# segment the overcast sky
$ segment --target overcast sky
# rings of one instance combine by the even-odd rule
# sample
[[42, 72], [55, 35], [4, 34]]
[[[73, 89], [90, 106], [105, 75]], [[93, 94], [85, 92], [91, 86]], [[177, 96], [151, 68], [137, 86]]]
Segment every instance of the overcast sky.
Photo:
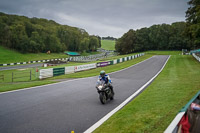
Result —
[[0, 11], [5, 13], [12, 14], [22, 15], [30, 17], [37, 17], [42, 18], [51, 19], [61, 24], [82, 28], [86, 30], [90, 35], [109, 36], [120, 37], [126, 32], [130, 29], [139, 29], [143, 27], [149, 27], [154, 24], [160, 24], [165, 23], [170, 24], [174, 22], [181, 21], [185, 21], [185, 12], [188, 8], [187, 1], [189, 0], [0, 0]]

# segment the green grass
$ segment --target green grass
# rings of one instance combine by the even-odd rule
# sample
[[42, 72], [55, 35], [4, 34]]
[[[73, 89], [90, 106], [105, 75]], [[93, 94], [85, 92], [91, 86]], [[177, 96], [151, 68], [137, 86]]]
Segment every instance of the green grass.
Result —
[[182, 51], [148, 51], [145, 53], [149, 54], [158, 55], [181, 55], [182, 53]]
[[33, 53], [23, 54], [18, 52], [14, 50], [9, 49], [2, 46], [0, 46], [0, 64], [8, 63], [25, 62], [39, 60], [47, 59], [62, 58], [67, 58], [68, 56], [63, 53], [53, 53], [49, 54], [43, 53]]
[[[6, 78], [6, 79], [4, 82], [0, 80], [0, 92], [12, 90], [20, 89], [22, 88], [36, 86], [44, 84], [55, 83], [56, 81], [54, 80], [63, 79], [78, 78], [94, 76], [98, 75], [100, 70], [104, 69], [107, 73], [112, 72], [128, 67], [144, 60], [151, 57], [153, 55], [144, 55], [144, 56], [131, 60], [121, 63], [114, 65], [107, 66], [103, 68], [99, 68], [86, 71], [79, 72], [71, 74], [63, 75], [50, 78], [43, 80], [37, 81], [37, 78], [34, 77], [35, 73], [35, 68], [32, 68], [24, 70], [14, 70], [0, 71], [0, 75], [4, 74]], [[18, 81], [22, 81], [13, 83], [11, 81], [12, 72], [17, 73], [15, 74], [23, 72], [25, 72], [23, 73], [30, 72], [31, 69], [33, 73], [33, 81], [29, 81], [29, 77], [23, 77], [25, 78], [19, 79], [15, 79]], [[22, 82], [24, 80], [27, 82]], [[29, 74], [25, 75], [27, 76]]]
[[92, 52], [86, 53], [88, 52], [85, 52], [81, 53], [81, 56], [87, 56], [91, 55], [100, 54], [100, 52]]
[[101, 48], [108, 50], [115, 50], [115, 41], [109, 40], [101, 40]]
[[4, 92], [14, 90], [26, 88], [38, 86], [47, 84], [56, 83], [56, 81], [44, 80], [40, 80], [42, 81], [37, 81], [25, 82], [21, 82], [7, 83], [0, 84], [0, 85], [4, 85], [0, 87], [0, 92]]
[[2, 77], [1, 75], [4, 75], [4, 80], [2, 80], [0, 79], [0, 86], [2, 82], [3, 83], [11, 83], [12, 81], [12, 73], [14, 78], [13, 81], [16, 82], [23, 82], [21, 81], [25, 82], [30, 81], [30, 73], [31, 75], [31, 80], [36, 80], [38, 76], [36, 75], [40, 73], [36, 73], [36, 68], [25, 68], [27, 69], [22, 69], [8, 70], [0, 71], [0, 76], [1, 77]]
[[[149, 133], [163, 133], [173, 119], [182, 107], [199, 91], [200, 87], [200, 81], [199, 83], [200, 75], [200, 63], [191, 56], [187, 56], [177, 55], [177, 53], [174, 53], [169, 60], [165, 68], [156, 79], [152, 82], [150, 86], [146, 88], [143, 92], [127, 105], [122, 109], [115, 114], [96, 130], [95, 133], [144, 133], [142, 132]], [[164, 52], [158, 52], [159, 55]]]

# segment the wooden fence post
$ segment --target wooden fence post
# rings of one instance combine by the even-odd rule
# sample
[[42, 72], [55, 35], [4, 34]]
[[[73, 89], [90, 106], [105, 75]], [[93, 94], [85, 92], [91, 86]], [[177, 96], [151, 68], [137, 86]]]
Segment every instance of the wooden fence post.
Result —
[[12, 71], [12, 83], [14, 78], [13, 76], [14, 76], [13, 72]]
[[31, 79], [31, 69], [30, 71], [30, 81]]

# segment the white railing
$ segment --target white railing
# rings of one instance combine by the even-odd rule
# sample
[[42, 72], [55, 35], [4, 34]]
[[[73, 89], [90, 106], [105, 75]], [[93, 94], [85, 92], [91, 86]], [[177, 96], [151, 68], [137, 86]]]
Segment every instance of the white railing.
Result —
[[198, 56], [194, 53], [192, 54], [194, 58], [200, 62], [200, 57]]

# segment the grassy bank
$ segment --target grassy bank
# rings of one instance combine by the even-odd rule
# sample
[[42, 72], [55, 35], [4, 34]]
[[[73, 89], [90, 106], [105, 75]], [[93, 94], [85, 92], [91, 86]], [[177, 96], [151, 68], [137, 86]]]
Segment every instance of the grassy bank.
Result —
[[[4, 82], [0, 81], [0, 92], [2, 92], [6, 91], [19, 89], [24, 88], [41, 85], [46, 84], [58, 82], [54, 80], [64, 79], [77, 78], [78, 78], [94, 76], [98, 75], [100, 70], [103, 69], [108, 73], [111, 72], [117, 71], [135, 64], [140, 62], [146, 59], [151, 57], [153, 55], [145, 55], [143, 56], [138, 58], [125, 62], [114, 65], [108, 66], [103, 68], [99, 68], [86, 71], [84, 71], [76, 73], [64, 75], [59, 76], [50, 78], [43, 80], [37, 81], [37, 79], [34, 79], [34, 76], [33, 77], [33, 81], [29, 81], [29, 77], [28, 76], [21, 79], [22, 80], [24, 81], [20, 82], [17, 82], [11, 83], [11, 77], [12, 72], [19, 72], [22, 70], [14, 70], [0, 71], [0, 75], [3, 74], [7, 75], [9, 79], [6, 80], [9, 80]], [[36, 70], [33, 68], [30, 69], [27, 69], [22, 72], [26, 73], [24, 72], [28, 72], [31, 70], [33, 71], [33, 75], [34, 75], [35, 75], [34, 71]], [[123, 56], [125, 56], [124, 54]], [[24, 82], [25, 81], [27, 82]]]
[[108, 50], [115, 50], [115, 41], [109, 40], [101, 40], [101, 48]]
[[68, 56], [63, 53], [53, 53], [49, 54], [43, 53], [31, 53], [23, 54], [18, 52], [14, 50], [9, 49], [2, 46], [0, 46], [0, 64], [7, 63], [24, 62], [39, 60], [45, 59], [62, 58], [67, 58]]
[[[47, 59], [63, 58], [67, 58], [69, 56], [63, 53], [53, 53], [49, 54], [45, 53], [29, 53], [23, 54], [17, 51], [6, 48], [2, 46], [0, 46], [0, 64], [12, 63], [23, 62], [33, 61]], [[94, 52], [88, 53], [84, 52], [86, 53], [82, 53], [81, 56], [86, 56], [90, 55], [99, 54], [99, 52]]]
[[[187, 56], [177, 55], [174, 53], [169, 60], [166, 66], [159, 76], [154, 80], [150, 86], [132, 101], [108, 120], [95, 131], [95, 133], [106, 133], [110, 132], [121, 133], [144, 133], [142, 132], [151, 133], [162, 133], [167, 127], [181, 108], [199, 91], [200, 83], [199, 81], [200, 77], [200, 63], [195, 60], [192, 56]], [[163, 52], [159, 52], [158, 54], [163, 54]]]

